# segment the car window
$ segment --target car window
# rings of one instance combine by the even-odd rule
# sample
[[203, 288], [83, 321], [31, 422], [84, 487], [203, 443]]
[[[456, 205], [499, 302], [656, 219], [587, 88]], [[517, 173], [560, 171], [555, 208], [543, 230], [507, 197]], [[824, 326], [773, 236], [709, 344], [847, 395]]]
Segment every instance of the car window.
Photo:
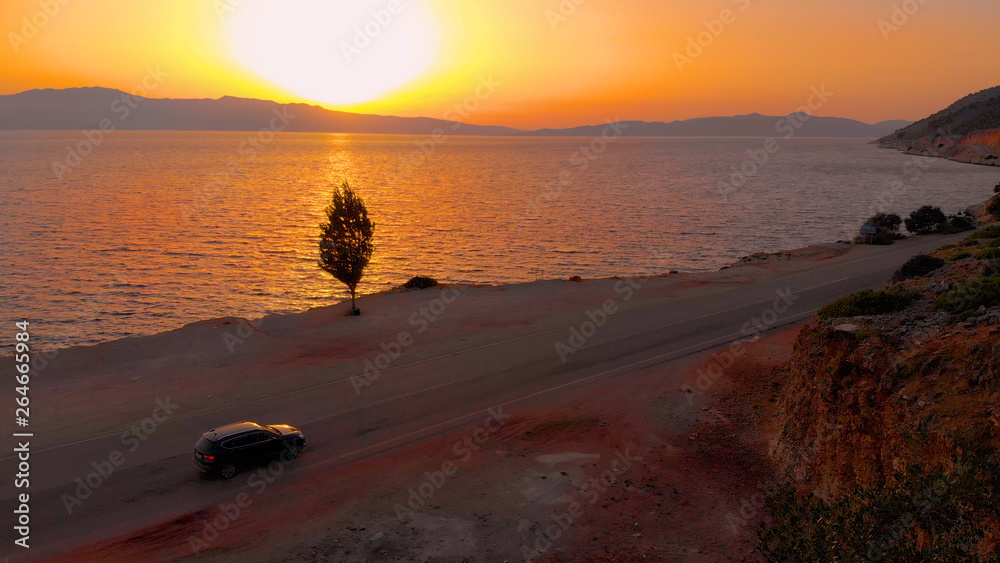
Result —
[[202, 436], [198, 441], [195, 446], [199, 451], [207, 452], [211, 450], [215, 444], [210, 440], [206, 437]]
[[270, 439], [270, 436], [266, 433], [261, 432], [251, 435], [249, 438], [248, 444], [255, 444], [264, 442]]
[[251, 443], [252, 436], [242, 436], [234, 438], [223, 441], [221, 445], [227, 449], [233, 449], [242, 447], [247, 445]]

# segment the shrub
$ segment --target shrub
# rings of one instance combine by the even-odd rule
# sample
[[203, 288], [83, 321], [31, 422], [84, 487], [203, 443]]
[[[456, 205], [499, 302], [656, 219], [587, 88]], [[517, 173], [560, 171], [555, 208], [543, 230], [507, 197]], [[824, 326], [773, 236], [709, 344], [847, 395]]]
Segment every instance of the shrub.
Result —
[[958, 284], [949, 291], [937, 297], [933, 303], [934, 308], [961, 316], [969, 314], [977, 310], [982, 306], [989, 307], [1000, 305], [1000, 275], [993, 273], [992, 274], [976, 276]]
[[1000, 195], [993, 197], [990, 201], [987, 206], [987, 211], [996, 219], [1000, 219]]
[[960, 466], [957, 474], [947, 475], [939, 471], [925, 474], [913, 466], [904, 474], [897, 474], [898, 486], [879, 486], [842, 493], [831, 501], [799, 495], [787, 484], [766, 500], [766, 508], [771, 517], [770, 522], [759, 524], [760, 552], [767, 562], [804, 561], [896, 561], [917, 562], [948, 561], [978, 562], [997, 561], [997, 547], [986, 553], [980, 551], [985, 532], [1000, 514], [995, 496], [1000, 484], [1000, 475], [985, 454], [977, 454], [972, 462]]
[[1000, 248], [996, 247], [990, 247], [977, 251], [976, 255], [975, 255], [977, 259], [984, 260], [993, 260], [1000, 259]]
[[901, 281], [914, 278], [922, 277], [944, 266], [945, 262], [944, 260], [921, 254], [913, 257], [897, 270], [892, 281]]
[[437, 286], [439, 284], [435, 279], [424, 276], [415, 276], [401, 286], [405, 289], [412, 289], [421, 290]]
[[975, 230], [975, 218], [964, 212], [949, 216], [948, 219], [947, 225], [941, 228], [941, 232], [948, 234], [960, 233]]
[[996, 239], [1000, 238], [1000, 225], [990, 225], [990, 226], [983, 228], [968, 236], [963, 242], [984, 239]]
[[939, 207], [924, 206], [919, 209], [911, 213], [909, 217], [905, 221], [906, 229], [910, 232], [916, 234], [929, 234], [937, 231], [947, 225], [948, 219]]
[[892, 290], [886, 291], [864, 290], [828, 304], [821, 308], [816, 314], [822, 319], [827, 319], [839, 317], [848, 317], [886, 314], [904, 309], [921, 297], [919, 293], [905, 290]]

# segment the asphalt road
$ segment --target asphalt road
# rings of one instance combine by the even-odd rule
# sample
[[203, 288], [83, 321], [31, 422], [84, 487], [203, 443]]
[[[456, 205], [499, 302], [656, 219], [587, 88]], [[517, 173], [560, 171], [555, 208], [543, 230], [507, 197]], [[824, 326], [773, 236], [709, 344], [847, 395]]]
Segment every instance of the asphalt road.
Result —
[[[269, 488], [462, 427], [482, 424], [491, 408], [511, 415], [520, 409], [559, 404], [565, 391], [602, 378], [614, 378], [626, 386], [632, 370], [661, 365], [749, 336], [755, 318], [759, 328], [772, 329], [802, 321], [828, 302], [862, 289], [881, 287], [908, 257], [962, 239], [958, 236], [913, 239], [888, 247], [873, 247], [819, 263], [802, 272], [766, 282], [726, 287], [694, 297], [629, 310], [623, 300], [611, 299], [610, 314], [591, 332], [586, 314], [574, 325], [560, 325], [409, 362], [405, 356], [386, 370], [358, 396], [347, 372], [334, 374], [324, 383], [251, 400], [219, 398], [216, 408], [166, 418], [133, 453], [122, 443], [120, 431], [31, 449], [31, 550], [13, 547], [11, 533], [16, 502], [12, 476], [16, 472], [11, 439], [4, 438], [1, 515], [4, 531], [2, 554], [16, 560], [41, 559], [94, 540], [116, 536], [164, 520], [231, 501], [240, 492], [251, 492], [254, 486], [242, 475], [228, 481], [205, 479], [192, 467], [191, 454], [194, 440], [207, 429], [234, 420], [257, 420], [267, 423], [289, 422], [305, 430], [309, 449]], [[110, 460], [119, 451], [122, 464], [89, 495], [82, 479]], [[643, 289], [618, 282], [608, 280], [613, 296]], [[85, 498], [68, 512], [65, 498]], [[574, 327], [582, 338], [570, 339]], [[593, 303], [592, 312], [604, 304]], [[561, 341], [569, 348], [556, 348]]]

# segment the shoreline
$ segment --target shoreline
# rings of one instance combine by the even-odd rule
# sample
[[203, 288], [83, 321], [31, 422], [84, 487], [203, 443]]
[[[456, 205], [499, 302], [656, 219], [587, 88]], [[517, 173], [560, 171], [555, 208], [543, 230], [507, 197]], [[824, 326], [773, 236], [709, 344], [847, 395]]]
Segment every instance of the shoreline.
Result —
[[[83, 268], [88, 273], [66, 290], [49, 268], [18, 262], [18, 270], [38, 280], [44, 299], [29, 299], [17, 314], [39, 319], [39, 349], [50, 350], [95, 345], [123, 338], [149, 336], [229, 315], [254, 319], [277, 313], [292, 314], [342, 302], [345, 291], [314, 266], [315, 247], [303, 241], [295, 243], [296, 259], [272, 256], [261, 258], [261, 272], [249, 277], [245, 288], [238, 277], [242, 270], [217, 263], [229, 251], [213, 242], [221, 251], [202, 252], [201, 244], [185, 245], [200, 255], [193, 259], [199, 266], [216, 272], [211, 278], [186, 275], [175, 281], [158, 274], [138, 273], [104, 283], [119, 266], [138, 259], [133, 243], [101, 250], [94, 267]], [[612, 237], [601, 235], [581, 251], [568, 244], [574, 255], [556, 254], [561, 245], [539, 246], [524, 240], [525, 267], [502, 261], [503, 253], [491, 249], [473, 263], [433, 251], [433, 245], [426, 245], [419, 258], [408, 258], [397, 249], [384, 248], [388, 266], [376, 264], [370, 275], [374, 283], [362, 283], [372, 295], [389, 290], [414, 274], [427, 274], [473, 285], [502, 285], [559, 279], [576, 273], [597, 280], [616, 275], [648, 274], [638, 252], [618, 254], [617, 248], [666, 245], [678, 250], [658, 260], [663, 273], [675, 268], [687, 273], [715, 272], [757, 250], [778, 253], [810, 243], [826, 244], [849, 236], [842, 225], [858, 222], [862, 210], [838, 213], [839, 220], [823, 219], [827, 213], [798, 196], [786, 199], [778, 198], [766, 207], [779, 209], [771, 221], [747, 216], [739, 209], [725, 213], [725, 221], [712, 221], [712, 213], [666, 236], [655, 222], [643, 227], [641, 236]], [[946, 173], [935, 176], [947, 179], [955, 168], [955, 177], [968, 177], [954, 193], [941, 189], [947, 182], [927, 176], [925, 187], [912, 184], [913, 199], [907, 199], [906, 208], [928, 199], [952, 212], [985, 195], [981, 188], [995, 183], [986, 171], [941, 165]], [[860, 145], [857, 149], [872, 158], [880, 174], [888, 180], [904, 172], [907, 161]], [[172, 271], [189, 259], [151, 254], [147, 257], [165, 265], [163, 272]], [[594, 261], [597, 249], [605, 249], [613, 255]], [[868, 200], [863, 193], [849, 198], [851, 202]], [[11, 355], [12, 349], [0, 346], [0, 355]], [[851, 194], [857, 194], [859, 182], [852, 182]], [[294, 266], [295, 276], [281, 274]], [[17, 294], [8, 292], [12, 303], [17, 303]], [[825, 196], [823, 206], [832, 205]], [[893, 184], [884, 181], [887, 191]]]
[[987, 162], [983, 161], [964, 160], [955, 156], [944, 156], [933, 154], [929, 154], [925, 151], [914, 151], [890, 145], [885, 145], [875, 142], [875, 146], [881, 149], [892, 150], [899, 152], [905, 155], [929, 158], [935, 158], [965, 164], [995, 168], [1000, 167], [1000, 160], [991, 160]]
[[[620, 280], [653, 280], [670, 278], [682, 285], [687, 282], [693, 285], [716, 283], [715, 277], [742, 268], [787, 263], [791, 267], [809, 264], [812, 258], [835, 257], [851, 253], [855, 248], [871, 245], [858, 245], [845, 241], [828, 243], [819, 243], [797, 248], [772, 252], [760, 252], [745, 256], [721, 268], [682, 272], [674, 271], [653, 274], [639, 274], [631, 276], [616, 276], [601, 278], [583, 278], [576, 280], [569, 278], [547, 278], [530, 281], [506, 283], [441, 283], [437, 286], [423, 290], [412, 290], [398, 286], [362, 295], [357, 298], [359, 309], [367, 301], [390, 295], [455, 288], [461, 291], [473, 289], [490, 289], [502, 291], [515, 288], [527, 288], [548, 284], [594, 282], [612, 282]], [[94, 348], [121, 342], [126, 342], [157, 337], [206, 325], [216, 326], [237, 323], [260, 325], [270, 318], [282, 318], [313, 314], [318, 311], [331, 311], [345, 306], [350, 299], [297, 311], [269, 313], [259, 317], [228, 316], [212, 317], [188, 322], [174, 328], [146, 334], [136, 334], [89, 344], [79, 344], [43, 349], [39, 353], [48, 359], [69, 350]], [[12, 357], [14, 352], [0, 351], [0, 358]], [[916, 239], [918, 235], [910, 235], [902, 241]]]
[[[782, 262], [808, 262], [810, 258], [827, 255], [834, 257], [849, 253], [855, 245], [844, 240], [832, 243], [819, 243], [793, 249], [770, 252], [760, 252], [745, 256], [729, 264], [718, 268], [682, 272], [672, 271], [654, 274], [639, 274], [631, 276], [618, 276], [574, 279], [570, 278], [546, 278], [529, 281], [505, 283], [441, 283], [437, 286], [423, 290], [413, 290], [397, 286], [357, 296], [358, 307], [362, 308], [364, 301], [389, 295], [431, 291], [454, 288], [464, 291], [471, 289], [486, 289], [503, 290], [555, 283], [610, 282], [621, 280], [650, 280], [670, 278], [682, 283], [687, 279], [693, 284], [714, 283], [701, 278], [712, 278], [719, 274], [745, 267], [759, 266], [766, 262], [770, 265]], [[296, 311], [268, 313], [260, 317], [225, 316], [194, 320], [173, 328], [147, 334], [136, 334], [99, 342], [43, 349], [40, 354], [53, 355], [70, 350], [94, 348], [111, 344], [161, 336], [203, 325], [224, 325], [236, 322], [259, 325], [267, 319], [306, 315], [319, 311], [328, 311], [343, 307], [349, 302], [349, 298], [343, 301]], [[0, 351], [0, 358], [12, 357], [12, 352]]]
[[[954, 145], [940, 149], [932, 145], [926, 138], [917, 140], [908, 139], [904, 141], [879, 139], [872, 142], [876, 147], [884, 149], [895, 150], [906, 155], [931, 158], [938, 158], [964, 164], [992, 167], [1000, 167], [1000, 155], [996, 154], [997, 149], [975, 142], [982, 140], [984, 136], [1000, 136], [1000, 130], [986, 130], [972, 133], [963, 136], [955, 135], [947, 137]], [[983, 152], [979, 149], [990, 149], [990, 153]]]

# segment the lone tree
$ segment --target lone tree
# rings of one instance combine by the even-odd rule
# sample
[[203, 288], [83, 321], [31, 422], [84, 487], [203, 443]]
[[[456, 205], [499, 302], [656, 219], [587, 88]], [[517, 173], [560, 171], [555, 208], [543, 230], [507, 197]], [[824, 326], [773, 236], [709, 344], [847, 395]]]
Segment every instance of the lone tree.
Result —
[[369, 220], [363, 200], [350, 187], [346, 180], [341, 187], [334, 189], [331, 204], [324, 209], [328, 221], [320, 225], [321, 231], [319, 245], [320, 251], [319, 266], [347, 286], [351, 292], [352, 314], [361, 314], [355, 305], [356, 289], [371, 258], [374, 250], [373, 238], [374, 224]]

